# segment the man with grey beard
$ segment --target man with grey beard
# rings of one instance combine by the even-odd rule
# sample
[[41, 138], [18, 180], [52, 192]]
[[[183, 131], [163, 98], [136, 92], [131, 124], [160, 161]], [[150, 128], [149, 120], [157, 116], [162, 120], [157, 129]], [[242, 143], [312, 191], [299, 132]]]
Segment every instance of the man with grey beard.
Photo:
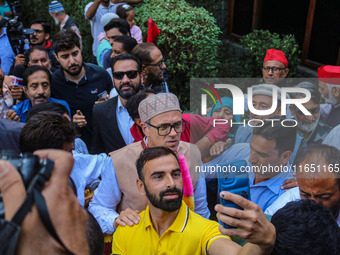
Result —
[[[297, 122], [297, 130], [299, 135], [303, 137], [307, 145], [314, 143], [318, 144], [323, 142], [323, 141], [331, 129], [328, 125], [320, 121], [320, 105], [321, 95], [319, 89], [317, 85], [310, 82], [304, 81], [295, 86], [298, 88], [302, 88], [310, 91], [311, 95], [311, 99], [302, 105], [312, 114], [310, 115], [306, 115], [301, 112], [295, 105], [290, 105], [290, 110], [292, 114], [295, 118]], [[305, 97], [305, 95], [300, 93], [291, 93], [289, 97], [296, 99]]]

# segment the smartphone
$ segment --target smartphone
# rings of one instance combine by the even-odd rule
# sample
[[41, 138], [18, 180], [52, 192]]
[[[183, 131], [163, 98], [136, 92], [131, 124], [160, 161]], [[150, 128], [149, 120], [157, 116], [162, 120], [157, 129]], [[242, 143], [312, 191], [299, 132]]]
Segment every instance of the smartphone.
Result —
[[[237, 195], [239, 195], [249, 200], [250, 200], [250, 190], [248, 173], [247, 168], [247, 162], [244, 160], [237, 160], [233, 161], [230, 161], [223, 164], [219, 164], [220, 167], [226, 171], [221, 171], [217, 173], [218, 181], [218, 195], [222, 191], [227, 191]], [[220, 198], [220, 202], [223, 206], [244, 210], [236, 204], [228, 200]], [[226, 228], [235, 228], [224, 223], [220, 222], [221, 225]]]
[[107, 91], [104, 91], [100, 93], [97, 95], [97, 101], [101, 100], [106, 98], [107, 94]]

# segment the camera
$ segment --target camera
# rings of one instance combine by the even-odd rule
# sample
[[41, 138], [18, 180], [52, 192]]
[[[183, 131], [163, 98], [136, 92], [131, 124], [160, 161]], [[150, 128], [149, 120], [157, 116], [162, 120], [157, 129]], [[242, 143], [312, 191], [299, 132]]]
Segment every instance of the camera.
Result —
[[23, 54], [28, 51], [30, 47], [29, 44], [29, 35], [30, 35], [34, 34], [34, 30], [29, 28], [23, 28], [23, 23], [20, 21], [19, 16], [16, 16], [12, 19], [8, 20], [7, 25], [7, 33], [14, 53], [17, 54], [15, 53]]
[[22, 12], [20, 1], [7, 0], [11, 10], [16, 16], [13, 15], [11, 18], [3, 17], [0, 21], [0, 28], [7, 25], [7, 32], [10, 43], [14, 54], [23, 54], [28, 51], [30, 47], [29, 44], [29, 35], [34, 34], [34, 30], [27, 28], [23, 28], [23, 23], [21, 22]]
[[[34, 187], [40, 191], [42, 190], [46, 182], [50, 179], [54, 166], [54, 162], [49, 159], [41, 159], [37, 156], [31, 153], [27, 153], [23, 154], [23, 157], [19, 157], [18, 153], [8, 150], [2, 150], [0, 153], [0, 159], [5, 160], [9, 162], [17, 169], [21, 176], [27, 192], [31, 192]], [[2, 197], [0, 192], [0, 219], [4, 219], [4, 209]]]

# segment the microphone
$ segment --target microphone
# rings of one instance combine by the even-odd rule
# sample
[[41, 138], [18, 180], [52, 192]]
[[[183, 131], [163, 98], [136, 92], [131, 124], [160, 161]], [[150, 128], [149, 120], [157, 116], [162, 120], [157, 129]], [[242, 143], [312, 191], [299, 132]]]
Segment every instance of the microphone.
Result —
[[9, 76], [11, 77], [11, 84], [17, 86], [23, 86], [23, 82], [22, 84], [23, 78], [23, 74], [25, 70], [25, 67], [22, 65], [16, 65], [13, 70], [13, 75]]
[[[22, 65], [16, 65], [13, 70], [13, 75], [10, 76], [11, 80], [11, 84], [15, 86], [19, 86], [23, 87], [23, 76], [25, 69], [26, 68]], [[13, 101], [14, 106], [15, 105], [17, 100], [15, 98]]]

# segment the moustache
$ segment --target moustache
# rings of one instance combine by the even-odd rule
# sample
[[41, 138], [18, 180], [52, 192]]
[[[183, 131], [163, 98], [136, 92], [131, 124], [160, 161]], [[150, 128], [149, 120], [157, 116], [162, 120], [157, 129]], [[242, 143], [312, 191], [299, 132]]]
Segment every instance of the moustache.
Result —
[[126, 84], [121, 84], [119, 87], [119, 89], [121, 89], [125, 86], [127, 86], [133, 89], [134, 89], [134, 86], [130, 83]]
[[171, 188], [173, 189], [168, 189], [160, 192], [160, 196], [161, 198], [168, 194], [178, 194], [180, 196], [182, 194], [182, 190], [181, 190], [177, 188]]
[[75, 64], [70, 66], [69, 67], [70, 70], [72, 67], [79, 67], [79, 65]]
[[41, 95], [34, 98], [35, 99], [46, 99], [48, 98], [44, 95]]

